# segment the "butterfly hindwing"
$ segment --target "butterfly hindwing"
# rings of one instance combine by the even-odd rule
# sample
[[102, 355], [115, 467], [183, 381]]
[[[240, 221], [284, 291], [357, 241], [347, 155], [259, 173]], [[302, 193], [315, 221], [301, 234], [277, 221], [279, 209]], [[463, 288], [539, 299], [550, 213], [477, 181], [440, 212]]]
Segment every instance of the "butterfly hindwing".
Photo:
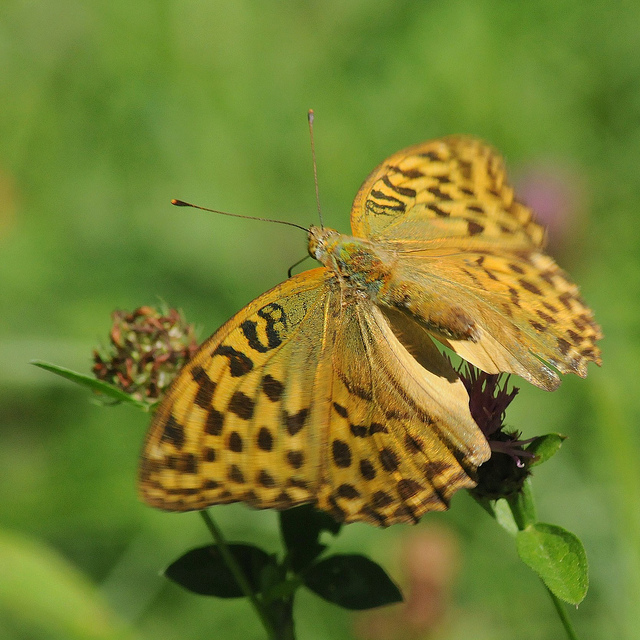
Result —
[[[389, 317], [369, 301], [361, 300], [345, 305], [336, 336], [331, 375], [331, 401], [327, 448], [329, 452], [324, 481], [320, 488], [318, 503], [320, 507], [333, 513], [338, 519], [363, 520], [379, 525], [387, 525], [397, 522], [415, 522], [425, 511], [446, 509], [451, 496], [459, 489], [475, 486], [475, 469], [490, 456], [488, 444], [469, 413], [468, 397], [463, 385], [424, 330], [399, 314]], [[394, 321], [398, 335], [393, 330]]]

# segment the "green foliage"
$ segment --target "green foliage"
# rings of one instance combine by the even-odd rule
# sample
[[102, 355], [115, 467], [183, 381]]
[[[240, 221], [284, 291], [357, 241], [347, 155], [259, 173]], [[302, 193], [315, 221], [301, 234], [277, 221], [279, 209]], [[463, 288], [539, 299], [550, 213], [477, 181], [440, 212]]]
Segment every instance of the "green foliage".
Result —
[[[221, 598], [238, 598], [246, 595], [232, 573], [216, 545], [208, 545], [200, 548], [190, 550], [175, 561], [165, 571], [166, 577], [192, 592], [201, 595], [213, 596]], [[263, 581], [262, 575], [268, 567], [272, 566], [273, 560], [269, 555], [261, 549], [253, 545], [241, 544], [228, 544], [228, 548], [238, 566], [246, 577], [253, 591], [258, 591], [262, 589]]]
[[2, 569], [2, 578], [0, 582], [0, 600], [4, 623], [8, 619], [13, 627], [21, 631], [21, 637], [34, 637], [67, 640], [126, 640], [134, 638], [134, 634], [127, 632], [124, 624], [110, 608], [94, 585], [75, 567], [54, 550], [46, 545], [13, 532], [0, 530], [0, 565]]
[[526, 448], [527, 452], [534, 454], [535, 458], [530, 465], [531, 468], [538, 465], [548, 460], [557, 453], [566, 437], [559, 434], [551, 433], [545, 435], [536, 437]]
[[128, 403], [148, 411], [153, 406], [149, 403], [138, 400], [131, 395], [126, 393], [117, 387], [104, 381], [98, 380], [95, 377], [82, 374], [60, 366], [40, 361], [32, 360], [31, 364], [62, 377], [75, 383], [88, 388], [100, 396], [101, 395], [106, 396], [114, 401]]
[[268, 635], [274, 638], [294, 638], [293, 601], [297, 589], [303, 585], [327, 601], [349, 610], [364, 610], [402, 601], [402, 596], [398, 588], [381, 567], [370, 559], [358, 554], [336, 554], [317, 559], [327, 547], [319, 543], [319, 537], [324, 530], [336, 535], [342, 527], [326, 514], [306, 504], [280, 513], [280, 529], [286, 552], [282, 562], [255, 545], [227, 543], [212, 518], [204, 511], [201, 515], [216, 540], [216, 544], [190, 550], [171, 564], [165, 572], [166, 577], [193, 593], [221, 598], [249, 597]]
[[576, 536], [559, 526], [543, 523], [534, 523], [519, 531], [516, 538], [516, 543], [519, 556], [525, 563], [538, 574], [552, 593], [566, 602], [577, 605], [586, 597], [588, 585], [588, 566], [585, 552], [581, 542]]
[[288, 562], [295, 571], [302, 571], [318, 556], [326, 549], [326, 545], [320, 543], [319, 538], [323, 531], [329, 532], [335, 536], [339, 533], [342, 525], [326, 514], [315, 509], [310, 505], [303, 505], [299, 507], [280, 512], [279, 516], [282, 538], [288, 553]]
[[[481, 505], [515, 540], [518, 554], [523, 562], [539, 575], [553, 597], [560, 599], [570, 604], [579, 604], [586, 597], [589, 581], [586, 554], [583, 546], [578, 537], [560, 526], [538, 522], [531, 481], [527, 480], [518, 494], [492, 501], [475, 498]], [[561, 613], [562, 621], [571, 628], [565, 613]], [[556, 608], [560, 607], [560, 603], [556, 603]], [[543, 441], [549, 436], [542, 436]]]
[[402, 595], [399, 589], [387, 575], [380, 566], [364, 556], [355, 554], [347, 555], [333, 555], [323, 559], [312, 566], [304, 575], [304, 584], [315, 593], [328, 601], [347, 609], [362, 610], [395, 603], [402, 601]]

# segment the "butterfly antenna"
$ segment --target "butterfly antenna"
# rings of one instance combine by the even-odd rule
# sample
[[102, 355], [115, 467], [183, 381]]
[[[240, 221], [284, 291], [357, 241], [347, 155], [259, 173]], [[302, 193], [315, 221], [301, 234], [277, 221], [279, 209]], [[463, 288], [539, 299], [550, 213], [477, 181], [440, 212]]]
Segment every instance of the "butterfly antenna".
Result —
[[302, 230], [309, 233], [309, 229], [300, 225], [291, 222], [280, 220], [251, 216], [231, 213], [212, 209], [193, 204], [177, 199], [172, 199], [171, 204], [175, 206], [185, 207], [189, 207], [205, 211], [233, 217], [268, 222], [291, 226]]
[[317, 209], [321, 228], [325, 228], [324, 227], [319, 198], [319, 193], [317, 173], [317, 169], [315, 149], [313, 129], [314, 113], [312, 109], [309, 109], [308, 114], [308, 118], [310, 138], [312, 156], [315, 190]]

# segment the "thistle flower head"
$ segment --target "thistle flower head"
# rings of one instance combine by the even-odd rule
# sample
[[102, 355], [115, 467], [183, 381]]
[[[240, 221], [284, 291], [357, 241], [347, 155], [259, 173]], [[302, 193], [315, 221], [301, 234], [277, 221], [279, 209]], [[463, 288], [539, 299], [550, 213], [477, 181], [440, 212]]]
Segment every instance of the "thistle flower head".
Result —
[[469, 394], [469, 405], [472, 416], [489, 442], [492, 453], [491, 458], [478, 469], [478, 484], [474, 490], [477, 495], [491, 499], [495, 499], [515, 494], [520, 490], [524, 481], [530, 473], [528, 469], [529, 463], [534, 459], [534, 455], [523, 448], [534, 439], [520, 440], [520, 432], [508, 430], [504, 424], [506, 409], [518, 393], [518, 388], [513, 387], [508, 391], [508, 382], [509, 376], [488, 374], [466, 363], [457, 371]]

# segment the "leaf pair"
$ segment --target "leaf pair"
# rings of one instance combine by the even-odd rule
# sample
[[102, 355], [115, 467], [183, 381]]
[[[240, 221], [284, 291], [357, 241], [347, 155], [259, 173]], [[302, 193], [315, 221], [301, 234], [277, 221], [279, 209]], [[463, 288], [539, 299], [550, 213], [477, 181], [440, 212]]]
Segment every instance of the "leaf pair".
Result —
[[[342, 526], [307, 504], [281, 513], [281, 531], [287, 554], [282, 562], [257, 546], [237, 543], [228, 544], [227, 548], [252, 589], [265, 603], [281, 599], [291, 599], [296, 589], [302, 584], [327, 601], [351, 610], [362, 610], [402, 601], [402, 596], [398, 588], [379, 565], [360, 554], [334, 554], [318, 560], [326, 547], [318, 541], [324, 530], [336, 535]], [[165, 576], [194, 593], [222, 598], [235, 598], [247, 595], [235, 578], [218, 545], [209, 545], [188, 551], [166, 569]]]

